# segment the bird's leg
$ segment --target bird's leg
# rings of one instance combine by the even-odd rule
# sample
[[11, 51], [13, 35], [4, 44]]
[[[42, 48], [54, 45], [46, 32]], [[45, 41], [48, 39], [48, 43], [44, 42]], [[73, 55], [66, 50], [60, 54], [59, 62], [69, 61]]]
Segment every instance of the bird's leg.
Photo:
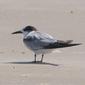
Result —
[[42, 54], [41, 62], [43, 62], [43, 60], [44, 54]]
[[34, 57], [34, 61], [36, 64], [36, 54], [34, 55], [35, 59]]

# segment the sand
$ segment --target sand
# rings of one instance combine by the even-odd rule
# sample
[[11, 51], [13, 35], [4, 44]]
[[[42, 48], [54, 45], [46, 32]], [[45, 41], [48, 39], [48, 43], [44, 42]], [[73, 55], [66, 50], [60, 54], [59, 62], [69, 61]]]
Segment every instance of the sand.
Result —
[[[0, 0], [0, 85], [85, 85], [85, 59], [85, 11], [85, 1], [83, 0], [57, 0], [35, 0], [37, 1], [31, 0]], [[45, 55], [44, 60], [44, 62], [42, 64], [38, 62], [39, 63], [35, 64], [31, 61], [33, 61], [33, 53], [25, 47], [22, 40], [23, 36], [19, 35], [14, 36], [11, 33], [17, 30], [19, 30], [26, 26], [27, 25], [32, 25], [34, 26], [40, 31], [48, 33], [55, 37], [57, 39], [61, 39], [65, 40], [70, 39], [74, 40], [74, 42], [83, 43], [82, 45], [75, 47], [60, 49], [61, 51], [61, 53], [54, 53]], [[38, 56], [38, 61], [40, 58], [40, 56]]]

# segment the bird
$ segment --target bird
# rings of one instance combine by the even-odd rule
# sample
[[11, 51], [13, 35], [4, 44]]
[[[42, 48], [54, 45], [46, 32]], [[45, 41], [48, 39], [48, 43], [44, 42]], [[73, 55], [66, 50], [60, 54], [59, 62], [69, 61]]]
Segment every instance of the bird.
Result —
[[29, 25], [27, 26], [26, 26], [22, 29], [18, 31], [11, 33], [14, 34], [23, 34], [23, 41], [27, 48], [31, 50], [32, 52], [33, 50], [34, 56], [34, 61], [36, 64], [37, 60], [36, 62], [37, 58], [36, 60], [37, 55], [41, 55], [40, 54], [42, 55], [40, 62], [42, 63], [43, 62], [43, 58], [45, 54], [53, 52], [55, 49], [69, 47], [80, 45], [82, 44], [80, 43], [73, 43], [72, 44], [73, 40], [58, 40], [53, 37], [50, 35], [46, 33], [43, 33], [37, 30], [34, 26]]

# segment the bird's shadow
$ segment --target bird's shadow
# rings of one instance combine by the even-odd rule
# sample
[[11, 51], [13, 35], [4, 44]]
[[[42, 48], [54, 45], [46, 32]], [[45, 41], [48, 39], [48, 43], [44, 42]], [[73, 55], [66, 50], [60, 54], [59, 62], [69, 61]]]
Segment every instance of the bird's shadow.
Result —
[[48, 65], [55, 66], [59, 66], [59, 64], [50, 63], [37, 61], [36, 62], [32, 61], [30, 62], [4, 62], [7, 64], [31, 64], [44, 65]]

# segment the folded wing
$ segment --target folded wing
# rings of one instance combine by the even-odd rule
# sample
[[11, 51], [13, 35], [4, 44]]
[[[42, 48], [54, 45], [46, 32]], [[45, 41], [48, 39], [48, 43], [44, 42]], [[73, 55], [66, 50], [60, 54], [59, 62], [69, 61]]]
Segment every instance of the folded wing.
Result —
[[70, 47], [74, 46], [81, 45], [81, 43], [72, 43], [73, 40], [68, 40], [64, 41], [60, 40], [56, 40], [58, 41], [52, 44], [48, 44], [50, 45], [43, 47], [46, 49], [50, 49], [59, 48]]
[[27, 42], [28, 40], [27, 45], [28, 43], [30, 47], [31, 46], [32, 49], [50, 49], [59, 48], [70, 47], [80, 45], [80, 43], [73, 43], [72, 44], [73, 40], [67, 40], [65, 41], [61, 40], [57, 40], [53, 38], [53, 37], [49, 35], [44, 33], [45, 34], [38, 32], [34, 32], [30, 34], [29, 34], [26, 39]]
[[27, 38], [24, 38], [24, 41], [27, 45], [28, 46], [33, 49], [43, 49], [44, 47], [50, 45], [48, 44], [52, 44], [58, 41], [51, 36], [47, 34], [38, 32], [32, 32], [25, 37]]

